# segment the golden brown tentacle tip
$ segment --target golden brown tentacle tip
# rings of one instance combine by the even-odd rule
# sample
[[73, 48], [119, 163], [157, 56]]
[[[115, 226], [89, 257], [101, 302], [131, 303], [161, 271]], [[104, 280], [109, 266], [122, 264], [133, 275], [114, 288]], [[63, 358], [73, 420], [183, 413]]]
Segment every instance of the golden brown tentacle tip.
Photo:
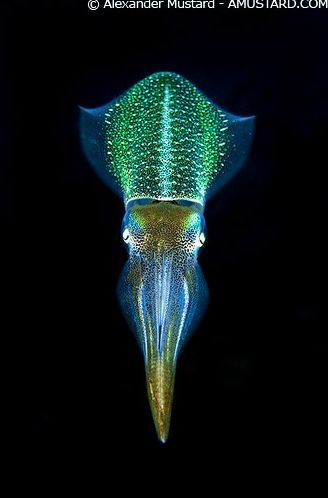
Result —
[[167, 442], [170, 425], [171, 412], [173, 399], [175, 370], [174, 365], [169, 363], [162, 357], [158, 355], [155, 359], [151, 360], [146, 366], [147, 387], [149, 400], [155, 426], [159, 440], [163, 443]]

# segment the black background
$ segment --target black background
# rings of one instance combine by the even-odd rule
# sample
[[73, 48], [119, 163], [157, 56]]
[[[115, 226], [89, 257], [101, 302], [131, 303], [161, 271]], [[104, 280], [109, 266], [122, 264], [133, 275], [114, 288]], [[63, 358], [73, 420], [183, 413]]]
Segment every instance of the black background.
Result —
[[[328, 111], [327, 10], [272, 11], [218, 8], [214, 11], [88, 11], [85, 1], [4, 2], [1, 7], [1, 230], [3, 299], [2, 332], [9, 345], [4, 347], [5, 381], [11, 400], [6, 406], [16, 424], [9, 431], [17, 451], [64, 458], [105, 461], [122, 450], [127, 454], [137, 453], [141, 460], [148, 451], [174, 456], [183, 448], [197, 459], [215, 450], [215, 461], [248, 464], [251, 457], [287, 467], [297, 457], [311, 458], [326, 447], [327, 343], [321, 306], [325, 253], [324, 249]], [[210, 289], [210, 303], [205, 317], [179, 359], [170, 437], [165, 447], [157, 442], [147, 401], [141, 353], [121, 314], [115, 295], [116, 283], [126, 257], [120, 231], [124, 204], [97, 178], [81, 152], [78, 129], [79, 105], [90, 107], [104, 104], [150, 73], [164, 70], [180, 72], [223, 108], [238, 115], [257, 115], [256, 137], [248, 162], [238, 176], [206, 205], [208, 236], [200, 261]]]

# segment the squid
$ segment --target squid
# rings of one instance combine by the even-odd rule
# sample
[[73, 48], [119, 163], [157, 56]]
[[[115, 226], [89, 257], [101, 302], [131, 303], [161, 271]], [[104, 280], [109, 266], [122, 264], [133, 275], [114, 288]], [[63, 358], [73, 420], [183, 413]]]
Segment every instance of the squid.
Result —
[[177, 359], [184, 345], [201, 320], [207, 305], [209, 289], [197, 260], [199, 252], [206, 240], [206, 227], [204, 213], [206, 200], [223, 187], [241, 168], [250, 150], [254, 129], [254, 116], [242, 117], [230, 114], [216, 105], [183, 76], [170, 72], [160, 72], [148, 76], [108, 104], [95, 109], [81, 108], [80, 128], [82, 145], [87, 158], [105, 184], [123, 199], [125, 210], [121, 230], [122, 238], [128, 250], [128, 259], [120, 275], [117, 292], [123, 313], [135, 335], [143, 353], [149, 402], [158, 437], [161, 442], [166, 442], [169, 432]]

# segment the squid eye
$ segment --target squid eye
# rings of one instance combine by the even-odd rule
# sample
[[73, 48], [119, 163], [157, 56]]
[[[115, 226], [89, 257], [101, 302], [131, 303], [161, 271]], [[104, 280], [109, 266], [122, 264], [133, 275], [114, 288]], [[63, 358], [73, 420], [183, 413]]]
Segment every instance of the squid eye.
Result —
[[125, 228], [122, 235], [123, 239], [125, 243], [128, 243], [130, 236], [130, 234], [128, 228]]
[[198, 241], [198, 246], [200, 247], [204, 245], [206, 238], [204, 232], [202, 232], [199, 234]]

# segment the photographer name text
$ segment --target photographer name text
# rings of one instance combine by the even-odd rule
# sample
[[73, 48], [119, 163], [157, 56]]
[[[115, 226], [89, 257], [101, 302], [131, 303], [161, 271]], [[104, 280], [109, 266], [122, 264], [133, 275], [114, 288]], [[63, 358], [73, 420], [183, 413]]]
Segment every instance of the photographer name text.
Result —
[[217, 7], [221, 7], [237, 9], [314, 9], [323, 8], [328, 9], [328, 0], [228, 0], [224, 1], [218, 0], [101, 0], [89, 0], [88, 5], [89, 10], [95, 11], [101, 9], [214, 9]]

